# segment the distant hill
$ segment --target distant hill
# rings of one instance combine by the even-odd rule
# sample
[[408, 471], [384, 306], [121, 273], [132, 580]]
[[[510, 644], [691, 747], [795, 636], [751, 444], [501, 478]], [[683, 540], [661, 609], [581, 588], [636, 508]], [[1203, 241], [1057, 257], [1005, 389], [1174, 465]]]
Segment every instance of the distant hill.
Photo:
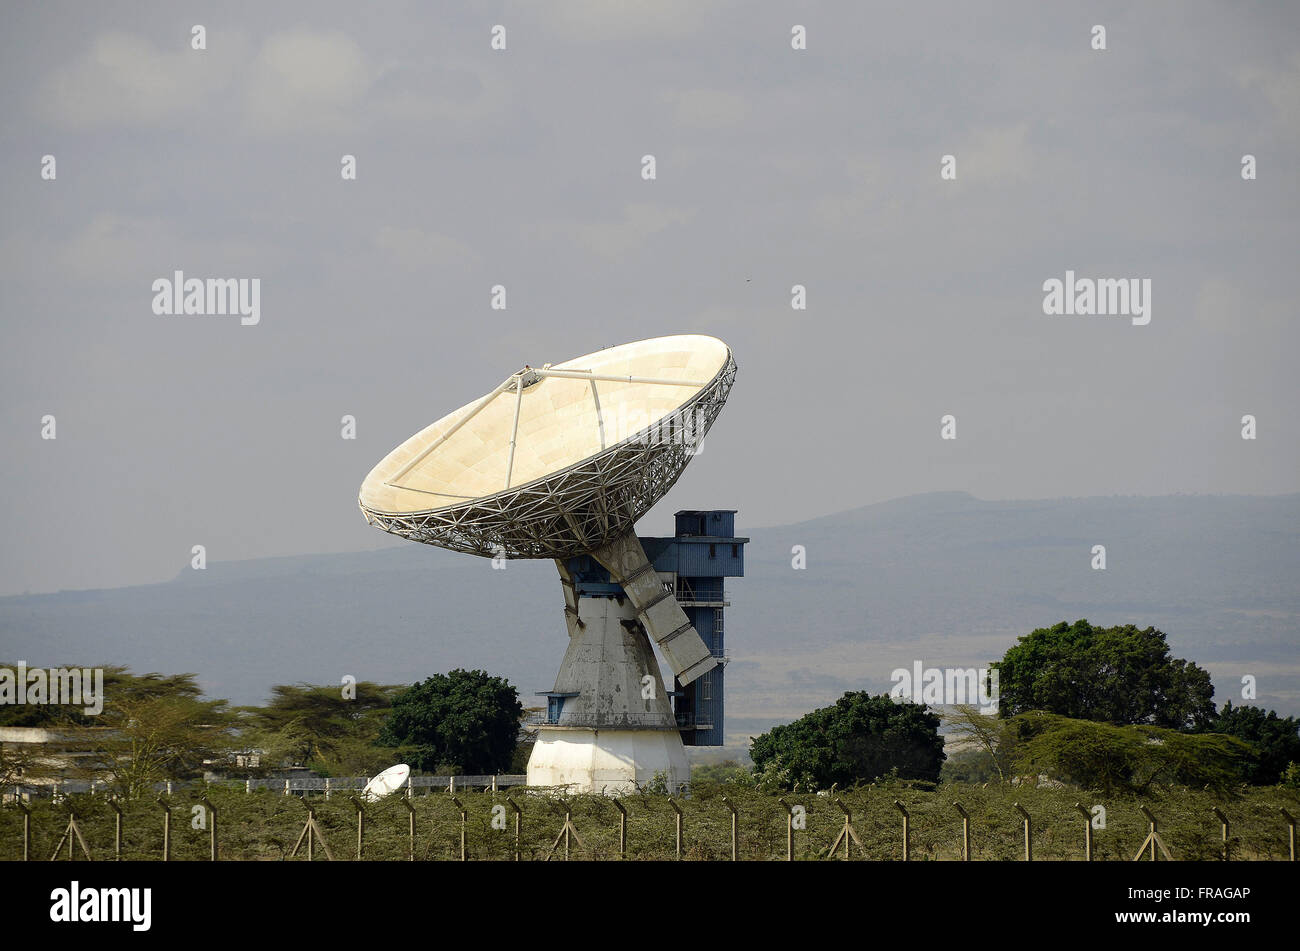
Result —
[[[912, 496], [790, 526], [750, 529], [739, 512], [738, 532], [749, 536], [746, 577], [728, 582], [728, 733], [731, 744], [827, 703], [849, 689], [887, 690], [891, 671], [919, 660], [932, 667], [985, 665], [1032, 628], [1084, 617], [1096, 624], [1153, 624], [1168, 634], [1175, 653], [1210, 669], [1220, 700], [1240, 700], [1241, 676], [1252, 673], [1259, 683], [1259, 703], [1291, 715], [1300, 712], [1300, 495], [1129, 497], [990, 502], [960, 492]], [[213, 563], [159, 585], [0, 598], [0, 657], [42, 666], [66, 663], [122, 663], [138, 671], [196, 672], [208, 693], [240, 703], [261, 702], [275, 683], [331, 683], [347, 676], [402, 684], [454, 667], [484, 668], [509, 678], [526, 698], [551, 687], [565, 644], [561, 593], [551, 562], [511, 562], [506, 570], [492, 570], [490, 562], [413, 543], [372, 552]], [[1107, 570], [1090, 569], [1092, 545], [1106, 545]], [[795, 544], [806, 547], [807, 570], [790, 567]]]

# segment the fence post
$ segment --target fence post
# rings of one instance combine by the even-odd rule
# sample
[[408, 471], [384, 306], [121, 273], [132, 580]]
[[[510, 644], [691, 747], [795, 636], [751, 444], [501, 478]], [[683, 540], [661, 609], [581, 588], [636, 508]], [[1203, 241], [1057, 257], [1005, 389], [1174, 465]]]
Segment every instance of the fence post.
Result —
[[1150, 832], [1149, 836], [1151, 861], [1153, 862], [1157, 861], [1157, 855], [1155, 837], [1157, 830], [1157, 823], [1155, 817], [1143, 806], [1142, 810], [1150, 822]]
[[1157, 859], [1157, 845], [1168, 861], [1172, 861], [1172, 857], [1169, 853], [1158, 833], [1156, 818], [1145, 805], [1139, 807], [1150, 824], [1150, 831], [1148, 837], [1143, 843], [1133, 861], [1138, 861], [1149, 844], [1151, 859], [1154, 863]]
[[507, 797], [507, 802], [512, 808], [515, 814], [514, 833], [514, 861], [521, 861], [521, 827], [522, 809], [511, 797]]
[[680, 861], [682, 857], [683, 833], [683, 812], [678, 802], [674, 798], [669, 798], [668, 802], [676, 814], [675, 820], [676, 832], [676, 859]]
[[1032, 823], [1030, 815], [1017, 801], [1012, 805], [1023, 818], [1024, 836], [1024, 847], [1025, 861], [1032, 861], [1032, 842], [1031, 838], [1032, 830]]
[[970, 861], [970, 818], [967, 812], [959, 802], [955, 801], [952, 804], [958, 812], [962, 818], [963, 834], [962, 861]]
[[565, 861], [569, 860], [571, 838], [577, 842], [579, 848], [585, 849], [585, 845], [572, 822], [571, 817], [571, 804], [568, 799], [563, 798], [559, 800], [563, 805], [565, 812], [564, 824], [552, 845], [545, 861], [550, 861], [562, 840], [565, 847]]
[[1226, 815], [1217, 807], [1213, 807], [1212, 812], [1219, 820], [1221, 824], [1222, 836], [1222, 860], [1226, 862], [1230, 861], [1229, 848], [1229, 832], [1230, 824]]
[[620, 858], [626, 858], [626, 846], [627, 814], [626, 809], [619, 800], [616, 798], [611, 800], [613, 804], [620, 814], [619, 827], [619, 850]]
[[852, 811], [844, 804], [840, 798], [836, 797], [833, 800], [845, 815], [844, 827], [831, 846], [826, 857], [827, 861], [834, 857], [842, 839], [845, 847], [844, 860], [849, 861], [851, 857], [851, 842], [856, 842], [864, 859], [866, 855], [866, 850], [852, 825]]
[[729, 808], [731, 815], [731, 860], [734, 862], [738, 861], [738, 809], [726, 796], [722, 796], [722, 802]]
[[571, 819], [571, 806], [567, 798], [564, 802], [565, 812], [565, 820], [563, 829], [565, 852], [565, 862], [569, 861], [570, 855], [570, 830], [572, 826]]
[[895, 799], [893, 804], [903, 816], [903, 862], [909, 861], [910, 853], [910, 815], [908, 811], [905, 807], [899, 800]]
[[326, 801], [329, 801], [331, 794], [331, 781], [329, 777], [326, 777], [324, 781], [324, 797]]
[[1279, 810], [1289, 827], [1289, 859], [1292, 863], [1296, 861], [1296, 820], [1285, 808], [1279, 807]]
[[365, 818], [365, 811], [363, 803], [355, 796], [350, 795], [349, 800], [353, 804], [357, 814], [356, 855], [356, 861], [362, 860], [363, 854], [363, 841]]
[[415, 809], [409, 798], [410, 788], [408, 784], [408, 797], [401, 800], [408, 811], [408, 819], [409, 827], [408, 832], [409, 848], [408, 861], [414, 862], [415, 858]]
[[460, 861], [464, 862], [467, 861], [466, 841], [467, 816], [467, 812], [466, 808], [459, 798], [453, 795], [452, 800], [460, 810]]
[[210, 818], [210, 861], [214, 862], [218, 860], [218, 812], [206, 796], [200, 798], [200, 802], [208, 811]]
[[251, 794], [252, 788], [252, 779], [245, 779], [245, 790], [246, 794]]
[[307, 813], [307, 819], [302, 832], [289, 856], [295, 857], [305, 838], [307, 843], [307, 858], [309, 862], [314, 860], [314, 841], [318, 837], [328, 860], [335, 861], [328, 843], [315, 819], [315, 810], [305, 795], [301, 801]]
[[15, 803], [23, 813], [23, 861], [26, 862], [30, 860], [30, 841], [31, 819], [30, 808], [21, 800], [21, 789], [16, 795]]
[[1074, 807], [1083, 817], [1085, 821], [1085, 861], [1091, 862], [1093, 849], [1092, 834], [1092, 814], [1081, 803], [1075, 802]]
[[787, 861], [793, 861], [793, 819], [794, 815], [792, 806], [782, 797], [778, 797], [778, 802], [786, 809], [787, 815]]
[[290, 795], [290, 781], [287, 777], [284, 781], [284, 788], [283, 795], [288, 796]]
[[162, 809], [164, 813], [163, 857], [164, 862], [169, 861], [170, 857], [170, 837], [171, 815], [171, 808], [160, 796], [156, 801]]
[[69, 806], [69, 821], [64, 833], [51, 857], [51, 861], [57, 859], [62, 849], [63, 843], [67, 840], [69, 851], [69, 861], [73, 861], [75, 857], [75, 850], [78, 844], [82, 847], [83, 853], [88, 861], [92, 859], [77, 822], [77, 818], [73, 809]]

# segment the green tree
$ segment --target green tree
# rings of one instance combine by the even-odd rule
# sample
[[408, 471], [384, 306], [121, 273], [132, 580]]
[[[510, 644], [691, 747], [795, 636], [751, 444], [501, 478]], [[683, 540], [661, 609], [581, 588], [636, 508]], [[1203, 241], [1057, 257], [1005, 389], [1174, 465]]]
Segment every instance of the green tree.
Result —
[[941, 768], [940, 783], [963, 785], [997, 783], [1002, 781], [987, 753], [977, 749], [963, 749], [958, 751], [946, 751], [946, 759]]
[[1013, 721], [983, 713], [977, 705], [954, 705], [939, 716], [948, 731], [946, 749], [955, 751], [945, 765], [945, 778], [951, 777], [953, 781], [983, 781], [991, 779], [1001, 782], [1007, 782], [1013, 769], [1014, 751], [1017, 732]]
[[57, 754], [52, 754], [49, 743], [0, 743], [0, 788], [27, 782], [31, 782], [57, 777], [65, 771], [65, 765]]
[[134, 674], [122, 666], [104, 666], [103, 671], [103, 710], [97, 715], [85, 713], [83, 707], [55, 704], [29, 704], [11, 709], [0, 708], [0, 725], [38, 727], [48, 730], [53, 740], [0, 759], [0, 772], [31, 779], [40, 776], [104, 780], [122, 796], [135, 797], [147, 792], [153, 783], [169, 779], [185, 779], [202, 775], [205, 761], [221, 757], [232, 744], [233, 719], [225, 700], [204, 699], [195, 674]]
[[86, 746], [91, 757], [85, 762], [94, 774], [107, 770], [110, 784], [124, 797], [134, 798], [147, 792], [152, 784], [163, 780], [196, 778], [203, 774], [205, 761], [221, 758], [231, 748], [233, 717], [226, 708], [227, 701], [175, 695], [124, 697], [107, 707], [101, 718], [103, 727], [89, 729]]
[[523, 711], [516, 689], [503, 678], [493, 677], [481, 670], [471, 671], [456, 669], [447, 674], [437, 674], [397, 695], [379, 736], [379, 744], [399, 748], [413, 768], [430, 772], [446, 765], [470, 774], [491, 774], [509, 769], [517, 743]]
[[1019, 639], [994, 666], [999, 672], [1000, 714], [1008, 717], [1035, 710], [1075, 719], [1098, 721], [1117, 725], [1144, 724], [1180, 729], [1207, 727], [1214, 718], [1213, 689], [1208, 672], [1191, 662], [1171, 657], [1165, 634], [1152, 627], [1140, 629], [1133, 625], [1098, 628], [1081, 619], [1073, 624], [1062, 622], [1050, 628], [1040, 628]]
[[[53, 665], [76, 669], [103, 670], [103, 699], [106, 707], [118, 698], [138, 700], [168, 696], [198, 698], [202, 692], [196, 682], [194, 674], [165, 675], [158, 673], [134, 674], [127, 667], [112, 665]], [[83, 707], [49, 703], [28, 703], [20, 705], [0, 705], [0, 726], [65, 728], [80, 726], [103, 726], [99, 715], [86, 714]], [[16, 664], [0, 662], [0, 668], [16, 669]]]
[[353, 775], [373, 773], [391, 758], [391, 754], [376, 747], [384, 719], [390, 710], [393, 698], [406, 688], [362, 681], [355, 683], [346, 693], [341, 686], [279, 685], [272, 688], [272, 699], [266, 706], [242, 708], [241, 741], [245, 747], [262, 750], [264, 766], [290, 765], [306, 766], [324, 775]]
[[1300, 721], [1293, 717], [1281, 717], [1274, 711], [1265, 712], [1262, 708], [1246, 705], [1234, 707], [1229, 700], [1212, 722], [1202, 731], [1233, 736], [1251, 745], [1252, 753], [1243, 767], [1242, 779], [1253, 785], [1274, 785], [1280, 783], [1289, 763], [1300, 762]]
[[832, 706], [816, 710], [789, 724], [776, 727], [753, 740], [751, 754], [759, 781], [783, 787], [828, 788], [833, 782], [844, 786], [873, 780], [894, 772], [899, 778], [937, 781], [944, 757], [942, 737], [938, 734], [939, 718], [924, 705], [895, 701], [886, 694], [872, 696], [865, 692], [847, 692]]
[[1024, 773], [1046, 772], [1050, 777], [1107, 793], [1124, 792], [1143, 793], [1156, 784], [1177, 784], [1225, 790], [1238, 781], [1242, 766], [1250, 751], [1248, 746], [1238, 739], [1218, 734], [1192, 734], [1150, 725], [1116, 725], [1035, 711], [1016, 717], [1020, 737], [1016, 747], [1016, 765]]
[[74, 709], [68, 713], [67, 750], [75, 754], [76, 772], [88, 778], [105, 778], [118, 794], [131, 799], [149, 792], [151, 784], [165, 780], [201, 777], [207, 761], [222, 758], [234, 743], [234, 718], [225, 699], [205, 699], [194, 674], [132, 674], [123, 667], [105, 668], [105, 703], [103, 713], [91, 718]]
[[751, 771], [734, 759], [728, 759], [719, 763], [702, 763], [691, 766], [691, 784], [695, 789], [706, 785], [719, 786], [729, 784], [748, 784], [751, 778]]

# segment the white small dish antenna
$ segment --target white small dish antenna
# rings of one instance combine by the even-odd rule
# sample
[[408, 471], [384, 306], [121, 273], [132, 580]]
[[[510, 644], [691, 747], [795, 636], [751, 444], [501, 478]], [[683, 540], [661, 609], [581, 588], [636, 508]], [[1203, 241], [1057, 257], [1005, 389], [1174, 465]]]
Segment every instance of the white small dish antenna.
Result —
[[397, 764], [385, 770], [374, 777], [367, 783], [362, 792], [362, 799], [369, 802], [377, 802], [402, 788], [407, 784], [410, 774], [410, 767], [406, 764]]

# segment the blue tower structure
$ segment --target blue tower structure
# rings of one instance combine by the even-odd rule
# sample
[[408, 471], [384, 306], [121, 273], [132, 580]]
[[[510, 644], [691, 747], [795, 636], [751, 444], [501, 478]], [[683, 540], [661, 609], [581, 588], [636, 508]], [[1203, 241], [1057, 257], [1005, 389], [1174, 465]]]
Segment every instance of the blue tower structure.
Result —
[[[683, 744], [698, 746], [722, 746], [725, 734], [725, 669], [728, 656], [725, 639], [724, 610], [728, 605], [724, 586], [725, 578], [744, 576], [744, 546], [750, 539], [734, 535], [735, 510], [683, 510], [675, 513], [675, 537], [640, 537], [644, 550], [665, 588], [672, 592], [690, 621], [720, 663], [685, 687], [674, 678], [670, 697]], [[588, 554], [568, 559], [563, 563], [574, 584], [576, 598], [623, 598], [622, 588], [611, 580], [608, 572]], [[569, 694], [548, 692], [548, 723], [557, 723]]]

